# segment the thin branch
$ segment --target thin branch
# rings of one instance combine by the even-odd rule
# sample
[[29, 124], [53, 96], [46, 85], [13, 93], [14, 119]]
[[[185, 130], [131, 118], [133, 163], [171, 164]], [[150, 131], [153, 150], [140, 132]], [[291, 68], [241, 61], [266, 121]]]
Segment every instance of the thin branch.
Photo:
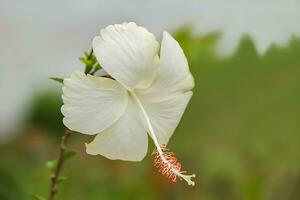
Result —
[[63, 156], [66, 149], [66, 144], [71, 133], [71, 131], [66, 128], [63, 136], [62, 137], [60, 147], [60, 152], [56, 167], [52, 175], [51, 176], [51, 184], [49, 193], [48, 200], [53, 200], [55, 195], [57, 191], [57, 182], [61, 172], [64, 162]]
[[[66, 128], [63, 136], [62, 137], [60, 147], [60, 152], [56, 167], [52, 175], [51, 176], [51, 182], [50, 189], [49, 193], [48, 200], [53, 200], [57, 191], [57, 186], [59, 177], [64, 163], [64, 155], [66, 148], [66, 144], [70, 135], [72, 131]], [[92, 57], [93, 53], [93, 49], [92, 48], [87, 58], [89, 61]], [[87, 73], [89, 73], [88, 71]]]

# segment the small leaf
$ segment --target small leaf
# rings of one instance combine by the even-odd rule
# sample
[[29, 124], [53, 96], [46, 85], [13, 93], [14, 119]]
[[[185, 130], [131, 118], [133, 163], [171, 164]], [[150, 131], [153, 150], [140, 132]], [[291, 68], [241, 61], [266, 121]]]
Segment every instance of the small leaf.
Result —
[[63, 83], [64, 79], [63, 78], [55, 77], [49, 77], [49, 79], [56, 81], [60, 83]]
[[52, 160], [54, 161], [47, 161], [46, 163], [46, 167], [52, 171], [54, 171], [56, 167], [57, 163], [57, 160]]
[[94, 68], [94, 71], [98, 71], [100, 68], [101, 70], [101, 68], [100, 64], [96, 64]]
[[76, 152], [71, 150], [64, 152], [63, 156], [63, 160], [65, 161], [71, 158], [76, 155]]
[[88, 58], [90, 53], [91, 52], [85, 51], [84, 50], [84, 54], [86, 58]]
[[92, 75], [94, 75], [100, 68], [101, 70], [101, 66], [97, 63], [96, 65], [95, 63], [93, 70], [89, 73]]
[[91, 72], [90, 71], [92, 70], [92, 65], [86, 65], [85, 70], [86, 75], [87, 74]]
[[47, 199], [39, 195], [31, 195], [28, 197], [32, 200], [45, 200]]
[[95, 55], [92, 55], [90, 60], [91, 60], [94, 65], [97, 61], [97, 59]]
[[90, 62], [86, 59], [88, 58], [80, 57], [79, 60], [86, 65], [90, 64], [88, 63]]
[[61, 183], [67, 180], [68, 179], [64, 176], [59, 176], [57, 180], [57, 183]]
[[85, 64], [87, 66], [91, 66], [91, 67], [96, 63], [92, 60], [90, 60], [86, 58], [81, 57], [81, 58], [78, 59]]

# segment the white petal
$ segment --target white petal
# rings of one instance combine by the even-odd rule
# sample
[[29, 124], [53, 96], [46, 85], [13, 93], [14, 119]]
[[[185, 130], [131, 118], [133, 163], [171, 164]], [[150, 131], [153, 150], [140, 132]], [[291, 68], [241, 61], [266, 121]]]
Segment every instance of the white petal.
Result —
[[96, 155], [99, 154], [113, 160], [117, 159], [131, 161], [139, 161], [143, 159], [146, 154], [148, 145], [148, 140], [146, 131], [141, 121], [141, 119], [133, 102], [131, 99], [129, 99], [127, 108], [125, 112], [117, 122], [110, 127], [99, 134], [95, 138], [91, 143], [86, 145], [88, 154]]
[[190, 91], [167, 100], [158, 101], [154, 101], [150, 99], [144, 97], [139, 94], [139, 98], [144, 107], [152, 125], [159, 144], [167, 144], [169, 140], [176, 128], [179, 123], [182, 116], [191, 97], [193, 93]]
[[158, 66], [158, 54], [159, 45], [153, 34], [149, 32], [143, 27], [138, 26], [134, 23], [129, 23], [111, 25], [101, 30], [101, 34], [93, 39], [93, 49], [98, 61], [101, 65], [109, 74], [128, 88], [146, 88], [151, 84], [156, 74]]
[[62, 97], [64, 104], [61, 110], [64, 116], [63, 122], [65, 126], [74, 131], [75, 131], [90, 135], [96, 134], [102, 131], [117, 121], [124, 112], [127, 105], [128, 97], [126, 89], [120, 84], [118, 82], [111, 79], [100, 77], [95, 77], [90, 75], [86, 75], [82, 72], [76, 71], [71, 76], [71, 78], [64, 80], [63, 93]]
[[160, 66], [158, 75], [154, 81], [151, 87], [143, 92], [148, 98], [153, 99], [167, 99], [171, 96], [175, 96], [183, 93], [190, 90], [194, 87], [194, 80], [192, 75], [190, 72], [187, 60], [182, 49], [176, 40], [168, 33], [164, 31], [160, 53]]
[[136, 90], [136, 94], [140, 99], [149, 117], [158, 140], [159, 144], [167, 144], [178, 124], [190, 99], [192, 95], [191, 89], [194, 87], [194, 80], [189, 70], [188, 63], [182, 49], [176, 41], [166, 32], [164, 32], [160, 54], [160, 66], [158, 75], [154, 81], [150, 88]]

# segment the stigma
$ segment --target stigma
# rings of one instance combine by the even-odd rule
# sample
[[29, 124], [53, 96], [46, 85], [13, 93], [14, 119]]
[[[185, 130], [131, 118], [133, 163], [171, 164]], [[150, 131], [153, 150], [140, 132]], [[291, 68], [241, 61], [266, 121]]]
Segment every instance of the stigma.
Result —
[[186, 175], [187, 171], [182, 171], [181, 168], [181, 163], [176, 157], [173, 152], [168, 149], [164, 143], [160, 148], [161, 150], [160, 152], [156, 147], [152, 154], [153, 160], [153, 166], [157, 169], [159, 173], [167, 178], [171, 181], [176, 183], [178, 179], [181, 180], [185, 180], [188, 184], [189, 185], [194, 186], [195, 182], [191, 179], [197, 176], [194, 174], [190, 175]]

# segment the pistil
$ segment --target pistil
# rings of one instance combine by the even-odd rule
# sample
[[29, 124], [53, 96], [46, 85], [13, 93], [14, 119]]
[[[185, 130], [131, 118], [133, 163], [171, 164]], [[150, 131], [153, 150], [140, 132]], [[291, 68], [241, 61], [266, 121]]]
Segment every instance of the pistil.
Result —
[[190, 179], [194, 178], [196, 175], [194, 174], [190, 175], [184, 174], [187, 172], [185, 171], [181, 171], [181, 164], [174, 155], [173, 152], [171, 152], [167, 149], [165, 145], [162, 148], [159, 144], [153, 128], [151, 122], [145, 109], [138, 97], [135, 93], [134, 91], [129, 91], [130, 94], [136, 102], [141, 110], [142, 113], [144, 117], [149, 130], [149, 133], [153, 140], [156, 147], [156, 151], [151, 155], [154, 155], [154, 166], [158, 169], [160, 173], [168, 178], [174, 182], [176, 182], [176, 178], [178, 175], [179, 179], [181, 179], [185, 180], [188, 184], [194, 186], [195, 182]]

